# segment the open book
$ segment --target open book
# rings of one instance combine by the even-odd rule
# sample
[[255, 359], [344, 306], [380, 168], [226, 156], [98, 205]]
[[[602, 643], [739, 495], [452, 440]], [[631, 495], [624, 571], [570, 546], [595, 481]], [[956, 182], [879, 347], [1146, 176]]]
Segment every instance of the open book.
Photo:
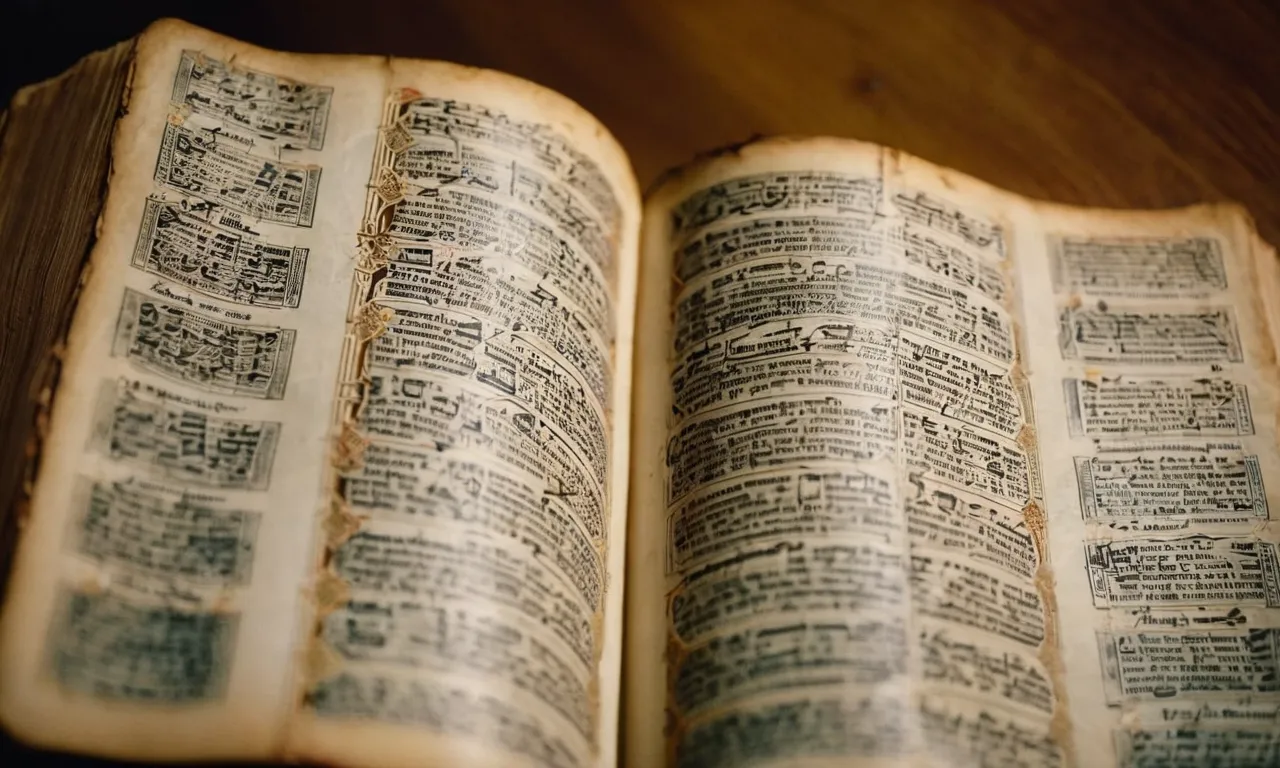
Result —
[[[0, 622], [0, 719], [16, 738], [47, 748], [141, 760], [301, 760], [348, 766], [1152, 766], [1280, 764], [1280, 564], [1273, 510], [1280, 510], [1276, 336], [1280, 328], [1280, 269], [1242, 211], [1229, 205], [1131, 214], [1033, 203], [888, 149], [836, 139], [770, 139], [723, 151], [668, 175], [643, 202], [624, 153], [601, 125], [564, 97], [510, 76], [435, 62], [280, 54], [169, 21], [14, 100], [0, 160], [7, 258], [88, 259], [51, 404], [38, 418], [35, 473]], [[49, 125], [68, 132], [68, 176], [17, 175], [17, 159], [48, 138]], [[18, 200], [65, 200], [66, 223], [50, 235], [46, 212], [12, 215]]]

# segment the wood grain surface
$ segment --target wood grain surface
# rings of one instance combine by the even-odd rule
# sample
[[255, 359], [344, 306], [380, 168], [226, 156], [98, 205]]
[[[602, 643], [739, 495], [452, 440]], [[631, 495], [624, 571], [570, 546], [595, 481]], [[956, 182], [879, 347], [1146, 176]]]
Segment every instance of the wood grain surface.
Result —
[[333, 1], [76, 3], [20, 0], [0, 12], [5, 45], [3, 99], [16, 85], [58, 73], [83, 54], [134, 34], [153, 18], [173, 13], [223, 33], [273, 48], [314, 52], [354, 52], [445, 59], [512, 72], [565, 93], [600, 118], [628, 149], [642, 185], [698, 152], [759, 133], [832, 134], [885, 143], [1023, 194], [1064, 202], [1123, 207], [1158, 207], [1229, 198], [1247, 205], [1270, 241], [1280, 239], [1280, 4], [1232, 0], [1090, 2], [919, 0], [631, 0], [623, 3], [582, 0]]
[[[920, 0], [630, 0], [626, 2], [481, 0], [391, 2], [387, 0], [166, 3], [149, 0], [117, 3], [4, 0], [0, 4], [0, 102], [21, 85], [55, 75], [85, 54], [131, 36], [153, 19], [170, 14], [259, 45], [293, 51], [382, 54], [443, 59], [498, 69], [542, 83], [576, 100], [605, 123], [628, 149], [642, 186], [697, 153], [758, 134], [829, 134], [884, 143], [1022, 194], [1061, 202], [1119, 207], [1165, 207], [1201, 201], [1234, 200], [1248, 206], [1265, 238], [1280, 244], [1280, 4], [1237, 0], [1091, 2]], [[3, 345], [28, 344], [35, 317], [1, 328]], [[20, 397], [18, 372], [0, 369], [0, 403]], [[0, 254], [9, 274], [39, 274], [12, 251]], [[19, 282], [0, 286], [0, 302], [32, 288]], [[62, 308], [41, 309], [54, 319]]]

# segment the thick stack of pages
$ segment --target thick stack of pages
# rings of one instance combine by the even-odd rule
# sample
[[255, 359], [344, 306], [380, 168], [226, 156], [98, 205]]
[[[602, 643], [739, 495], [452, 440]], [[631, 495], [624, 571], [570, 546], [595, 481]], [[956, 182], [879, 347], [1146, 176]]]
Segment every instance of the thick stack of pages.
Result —
[[[1280, 765], [1280, 537], [1270, 515], [1280, 483], [1277, 387], [1280, 269], [1241, 211], [1227, 205], [1162, 212], [1089, 211], [1031, 202], [885, 148], [834, 139], [772, 139], [721, 152], [669, 175], [643, 203], [624, 153], [600, 124], [564, 97], [509, 76], [436, 62], [281, 54], [244, 45], [178, 22], [166, 22], [14, 101], [0, 146], [0, 246], [22, 266], [7, 323], [31, 325], [27, 346], [2, 352], [21, 386], [39, 394], [9, 417], [33, 431], [18, 545], [0, 622], [0, 718], [17, 738], [45, 748], [139, 760], [302, 760], [349, 766], [1123, 766]], [[79, 132], [62, 150], [32, 153], [54, 129]], [[15, 496], [17, 461], [0, 491]]]

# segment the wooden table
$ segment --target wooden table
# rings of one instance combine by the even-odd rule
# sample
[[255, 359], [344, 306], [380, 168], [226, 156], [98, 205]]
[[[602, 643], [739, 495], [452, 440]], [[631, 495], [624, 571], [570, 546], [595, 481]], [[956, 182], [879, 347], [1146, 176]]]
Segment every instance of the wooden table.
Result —
[[[1229, 198], [1247, 205], [1268, 240], [1280, 241], [1280, 6], [1228, 0], [1184, 2], [913, 1], [691, 0], [596, 2], [567, 0], [414, 2], [278, 0], [258, 6], [233, 2], [176, 5], [149, 0], [124, 4], [26, 1], [0, 10], [1, 101], [21, 84], [57, 74], [83, 54], [129, 36], [168, 11], [236, 38], [283, 50], [387, 54], [442, 59], [504, 70], [566, 93], [601, 119], [628, 149], [642, 185], [701, 151], [759, 134], [832, 134], [885, 143], [1020, 193], [1062, 202], [1121, 207], [1158, 207]], [[15, 372], [0, 370], [0, 402], [14, 402]], [[22, 344], [23, 328], [5, 327], [0, 345]]]
[[57, 74], [82, 54], [127, 37], [167, 11], [231, 36], [273, 48], [313, 52], [373, 53], [444, 59], [511, 72], [564, 92], [600, 118], [628, 149], [642, 185], [696, 153], [757, 134], [832, 134], [888, 144], [1023, 194], [1064, 202], [1123, 207], [1165, 206], [1229, 198], [1247, 205], [1270, 240], [1280, 240], [1280, 4], [1231, 0], [1089, 2], [1034, 0], [983, 2], [907, 0], [630, 0], [626, 2], [579, 0], [409, 2], [276, 0], [262, 5], [219, 1], [178, 6], [162, 2], [87, 3], [26, 1], [0, 14], [6, 42], [0, 100], [19, 84]]

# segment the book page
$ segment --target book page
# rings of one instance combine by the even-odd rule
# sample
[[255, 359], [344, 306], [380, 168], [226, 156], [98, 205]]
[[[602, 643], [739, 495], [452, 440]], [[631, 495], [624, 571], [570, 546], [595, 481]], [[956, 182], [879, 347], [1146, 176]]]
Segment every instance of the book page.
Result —
[[1276, 473], [1274, 348], [1253, 285], [1277, 280], [1272, 252], [1260, 249], [1243, 216], [1226, 207], [1134, 215], [1039, 206], [897, 152], [845, 141], [780, 139], [748, 144], [675, 175], [650, 199], [646, 211], [641, 316], [635, 419], [667, 428], [635, 433], [629, 567], [626, 746], [633, 765], [1084, 766], [1261, 765], [1275, 762], [1274, 534], [1262, 479]]
[[948, 196], [903, 174], [892, 152], [851, 142], [775, 139], [727, 153], [668, 182], [649, 204], [645, 235], [646, 269], [667, 262], [674, 273], [669, 282], [645, 274], [641, 318], [672, 317], [670, 331], [641, 339], [638, 368], [652, 377], [637, 385], [637, 422], [666, 421], [666, 436], [637, 435], [632, 516], [628, 743], [636, 765], [1060, 765], [1069, 746], [1034, 431], [1019, 350], [1016, 293], [1001, 198], [980, 189]]
[[562, 96], [507, 76], [445, 64], [394, 61], [369, 169], [363, 221], [347, 235], [361, 244], [346, 306], [349, 319], [338, 382], [330, 505], [324, 520], [316, 595], [319, 620], [308, 654], [301, 711], [291, 727], [290, 753], [329, 763], [392, 765], [598, 766], [614, 764], [617, 739], [630, 396], [639, 197], [624, 154], [599, 124]]
[[351, 162], [378, 119], [376, 60], [289, 56], [242, 45], [177, 21], [154, 24], [138, 41], [132, 84], [114, 140], [110, 186], [72, 328], [0, 628], [0, 713], [15, 736], [39, 746], [129, 758], [262, 758], [277, 748], [295, 694], [291, 678], [311, 563], [306, 545], [322, 495], [327, 425], [310, 414], [332, 402], [343, 331], [342, 303], [350, 275], [350, 232], [362, 214], [364, 177]]
[[1062, 652], [1080, 766], [1258, 766], [1280, 764], [1280, 582], [1275, 516], [1280, 460], [1277, 450], [1277, 375], [1273, 328], [1279, 293], [1274, 251], [1258, 242], [1244, 213], [1227, 205], [1154, 213], [1096, 212], [1041, 206], [1024, 252], [1045, 251], [1019, 265], [1025, 316], [1038, 429], [1050, 506], [1049, 532], [1061, 620]]
[[613, 501], [626, 495], [628, 397], [639, 198], [623, 153], [598, 124], [561, 96], [508, 76], [441, 64], [281, 54], [243, 45], [178, 22], [161, 22], [140, 38], [133, 85], [113, 149], [114, 174], [76, 318], [0, 632], [0, 714], [16, 736], [40, 746], [134, 759], [248, 759], [308, 757], [341, 764], [609, 764], [613, 761], [620, 662], [624, 519]]

